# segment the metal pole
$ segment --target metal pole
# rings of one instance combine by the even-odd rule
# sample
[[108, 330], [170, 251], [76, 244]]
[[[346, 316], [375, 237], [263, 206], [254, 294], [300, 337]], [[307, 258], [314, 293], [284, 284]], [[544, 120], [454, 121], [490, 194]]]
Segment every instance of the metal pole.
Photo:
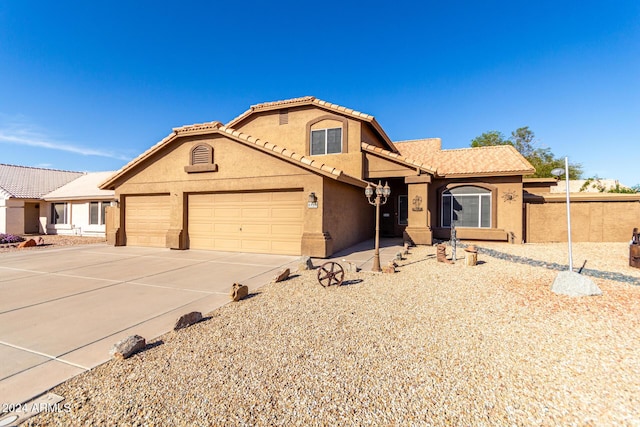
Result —
[[381, 271], [379, 252], [379, 232], [380, 216], [380, 212], [381, 196], [377, 195], [375, 200], [376, 210], [376, 221], [375, 244], [375, 248], [373, 266], [372, 271], [379, 272]]
[[573, 271], [572, 252], [571, 226], [570, 203], [569, 178], [569, 170], [568, 157], [565, 157], [565, 166], [566, 188], [567, 221], [568, 237], [568, 242], [569, 264], [569, 271]]

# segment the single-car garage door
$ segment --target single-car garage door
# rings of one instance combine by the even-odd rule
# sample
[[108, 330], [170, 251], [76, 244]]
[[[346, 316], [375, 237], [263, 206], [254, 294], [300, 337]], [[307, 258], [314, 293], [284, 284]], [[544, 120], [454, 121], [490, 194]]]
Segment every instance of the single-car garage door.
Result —
[[241, 193], [195, 194], [189, 196], [188, 217], [189, 248], [199, 249], [299, 255], [301, 251], [301, 240], [303, 229], [304, 209], [305, 205], [302, 191], [286, 191], [282, 192], [255, 192]]
[[166, 235], [169, 228], [170, 214], [169, 195], [153, 195], [151, 196], [127, 196], [125, 199], [125, 226], [126, 244], [129, 246], [139, 246], [162, 247], [166, 247]]

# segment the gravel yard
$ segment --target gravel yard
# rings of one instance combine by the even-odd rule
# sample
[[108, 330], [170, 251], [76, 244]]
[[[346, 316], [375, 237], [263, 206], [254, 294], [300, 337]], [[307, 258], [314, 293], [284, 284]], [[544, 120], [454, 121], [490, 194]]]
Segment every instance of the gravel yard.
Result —
[[[479, 266], [436, 264], [434, 247], [416, 247], [400, 265], [397, 274], [347, 273], [347, 285], [324, 289], [316, 282], [316, 271], [305, 271], [282, 283], [268, 284], [243, 301], [231, 303], [214, 312], [206, 320], [187, 329], [169, 333], [150, 343], [145, 351], [123, 361], [111, 361], [52, 390], [66, 399], [70, 411], [46, 413], [31, 418], [26, 425], [527, 425], [640, 425], [640, 270], [628, 267], [628, 246], [623, 243], [574, 243], [574, 265], [578, 269], [586, 258], [588, 268], [619, 273], [630, 279], [626, 282], [593, 278], [605, 295], [576, 298], [555, 295], [548, 290], [558, 271], [478, 254]], [[566, 263], [566, 244], [532, 245], [482, 244], [477, 246], [539, 261]]]

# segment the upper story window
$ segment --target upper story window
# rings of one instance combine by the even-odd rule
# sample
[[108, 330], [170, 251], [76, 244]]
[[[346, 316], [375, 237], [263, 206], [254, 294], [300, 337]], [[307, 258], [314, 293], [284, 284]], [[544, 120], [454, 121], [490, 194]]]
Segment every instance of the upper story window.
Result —
[[311, 130], [311, 134], [310, 155], [320, 155], [338, 153], [342, 152], [342, 128], [330, 128], [328, 129]]
[[441, 207], [441, 226], [449, 229], [453, 223], [457, 227], [487, 228], [491, 228], [491, 202], [492, 192], [484, 188], [472, 186], [461, 186], [447, 190], [442, 193]]

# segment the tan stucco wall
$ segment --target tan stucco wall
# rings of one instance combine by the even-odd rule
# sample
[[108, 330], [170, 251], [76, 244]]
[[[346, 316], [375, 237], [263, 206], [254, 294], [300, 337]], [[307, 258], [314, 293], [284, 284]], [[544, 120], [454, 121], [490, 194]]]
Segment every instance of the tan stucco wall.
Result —
[[434, 237], [440, 239], [450, 239], [450, 230], [440, 228], [440, 199], [441, 190], [449, 184], [464, 185], [484, 185], [493, 191], [492, 198], [492, 229], [470, 228], [457, 228], [457, 234], [459, 239], [480, 240], [500, 240], [518, 243], [523, 243], [523, 213], [522, 180], [520, 176], [506, 177], [460, 178], [445, 180], [439, 179], [434, 181], [431, 187], [429, 206], [432, 228], [434, 232]]
[[365, 174], [364, 179], [369, 179], [373, 180], [382, 178], [397, 177], [415, 176], [419, 173], [414, 169], [410, 168], [405, 165], [371, 153], [364, 153], [364, 164]]
[[333, 251], [337, 252], [369, 238], [373, 237], [375, 229], [375, 208], [367, 202], [363, 189], [331, 180], [325, 180], [322, 197], [324, 201], [323, 210], [323, 230], [329, 233], [333, 242]]
[[[136, 169], [127, 174], [122, 182], [116, 186], [116, 198], [121, 199], [128, 195], [143, 194], [170, 194], [171, 202], [171, 221], [167, 242], [167, 247], [185, 249], [187, 244], [187, 195], [191, 193], [208, 192], [265, 191], [294, 189], [303, 191], [305, 198], [311, 192], [316, 192], [322, 203], [324, 187], [323, 181], [331, 179], [313, 173], [304, 168], [220, 135], [213, 135], [204, 137], [185, 137], [177, 140]], [[320, 241], [323, 232], [322, 209], [317, 209], [306, 209], [304, 221], [304, 238], [311, 241], [316, 237], [317, 242], [311, 245], [304, 246], [306, 255], [328, 257], [331, 247]], [[218, 165], [218, 172], [194, 173], [184, 172], [184, 166], [188, 165], [190, 152], [194, 146], [205, 142], [214, 148], [214, 163]], [[124, 209], [119, 208], [120, 223], [125, 225]]]
[[[608, 201], [604, 200], [575, 200], [577, 197], [571, 196], [570, 208], [571, 212], [571, 231], [572, 241], [579, 242], [623, 242], [631, 240], [633, 228], [640, 227], [640, 201], [622, 200], [615, 201], [615, 197]], [[568, 241], [566, 214], [566, 204], [561, 197], [548, 197], [546, 201], [541, 203], [540, 201], [526, 204], [527, 242], [533, 243], [554, 242], [564, 242]]]
[[378, 135], [368, 123], [363, 123], [361, 127], [361, 142], [364, 142], [368, 144], [383, 148], [388, 149], [388, 148], [382, 141]]
[[10, 234], [24, 234], [24, 200], [18, 199], [0, 199], [0, 232]]

